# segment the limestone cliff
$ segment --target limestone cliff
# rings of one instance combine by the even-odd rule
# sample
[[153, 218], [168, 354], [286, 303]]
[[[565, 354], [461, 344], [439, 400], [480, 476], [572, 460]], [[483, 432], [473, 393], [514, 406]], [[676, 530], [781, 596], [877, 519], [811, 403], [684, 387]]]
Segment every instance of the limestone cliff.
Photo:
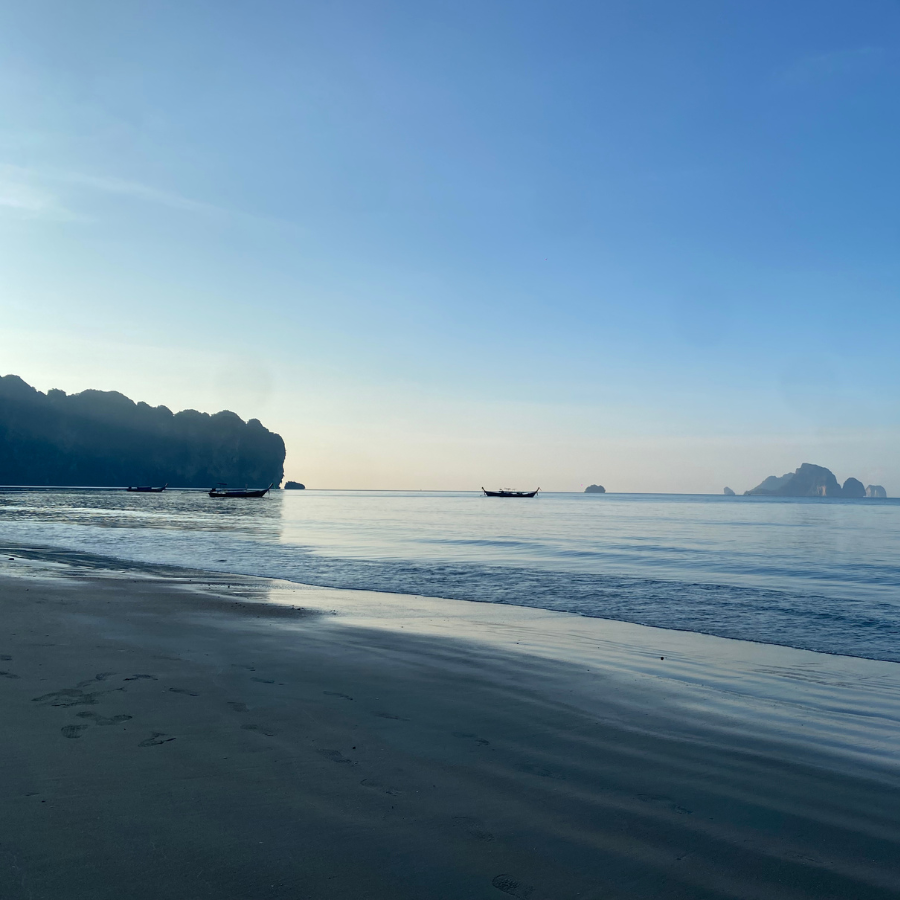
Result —
[[794, 497], [842, 497], [842, 488], [832, 472], [825, 467], [804, 463], [794, 472], [779, 476], [769, 476], [761, 484], [745, 493], [747, 495]]
[[175, 487], [208, 487], [219, 482], [263, 487], [281, 482], [286, 449], [281, 437], [265, 428], [256, 418], [246, 422], [229, 410], [211, 415], [188, 409], [174, 414], [166, 407], [137, 403], [119, 393], [90, 390], [71, 395], [56, 389], [41, 393], [13, 374], [0, 378], [0, 485], [91, 486], [168, 485]]
[[866, 497], [866, 490], [862, 483], [856, 478], [850, 477], [844, 482], [841, 493], [844, 498], [853, 498], [857, 499]]

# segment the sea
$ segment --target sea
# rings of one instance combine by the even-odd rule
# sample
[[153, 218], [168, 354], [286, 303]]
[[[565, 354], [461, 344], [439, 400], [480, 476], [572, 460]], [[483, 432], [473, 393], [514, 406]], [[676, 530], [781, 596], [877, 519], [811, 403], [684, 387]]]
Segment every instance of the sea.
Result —
[[542, 493], [535, 499], [494, 499], [472, 492], [279, 490], [260, 500], [213, 500], [201, 491], [169, 490], [162, 494], [129, 494], [120, 490], [0, 489], [0, 538], [5, 548], [62, 549], [108, 559], [283, 579], [310, 585], [391, 592], [538, 608], [838, 654], [900, 662], [900, 501], [777, 498], [686, 495]]

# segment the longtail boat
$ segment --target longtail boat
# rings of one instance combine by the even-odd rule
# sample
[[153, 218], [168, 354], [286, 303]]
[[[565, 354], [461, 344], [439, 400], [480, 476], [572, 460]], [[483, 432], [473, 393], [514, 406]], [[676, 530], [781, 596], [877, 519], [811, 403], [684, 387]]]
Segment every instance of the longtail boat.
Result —
[[496, 491], [489, 491], [482, 487], [482, 490], [485, 496], [492, 497], [517, 498], [530, 498], [535, 497], [540, 490], [540, 488], [530, 492], [524, 491], [516, 491], [508, 489], [503, 489]]
[[213, 488], [208, 492], [208, 496], [212, 498], [259, 498], [265, 496], [269, 491], [274, 483], [263, 489], [228, 489], [226, 485], [221, 484], [217, 487]]
[[152, 493], [160, 493], [165, 491], [168, 485], [166, 484], [160, 487], [146, 486], [127, 486], [127, 492]]

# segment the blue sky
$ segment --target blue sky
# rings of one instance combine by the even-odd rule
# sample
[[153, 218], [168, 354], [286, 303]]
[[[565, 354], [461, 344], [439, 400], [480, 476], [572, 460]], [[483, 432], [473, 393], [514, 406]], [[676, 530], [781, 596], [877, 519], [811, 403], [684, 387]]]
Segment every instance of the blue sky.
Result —
[[488, 482], [575, 490], [594, 480], [618, 490], [720, 491], [726, 482], [738, 491], [809, 460], [900, 492], [897, 336], [900, 322], [900, 7], [894, 2], [446, 2], [38, 3], [0, 5], [0, 367], [44, 389], [114, 388], [147, 402], [256, 416], [287, 438], [289, 476], [323, 487], [476, 487]]

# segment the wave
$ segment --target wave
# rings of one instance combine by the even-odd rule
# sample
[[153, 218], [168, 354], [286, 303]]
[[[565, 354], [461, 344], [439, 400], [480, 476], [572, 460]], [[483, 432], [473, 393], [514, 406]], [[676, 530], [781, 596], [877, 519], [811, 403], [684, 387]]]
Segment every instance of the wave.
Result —
[[[536, 608], [676, 630], [680, 630], [841, 655], [900, 662], [900, 605], [845, 596], [735, 585], [619, 575], [556, 572], [538, 568], [389, 560], [381, 561], [324, 556], [293, 546], [262, 545], [225, 533], [192, 535], [121, 528], [50, 534], [51, 528], [40, 528], [29, 536], [32, 541], [140, 563], [184, 566], [212, 571], [273, 578], [329, 588], [376, 591]], [[27, 535], [6, 533], [2, 537], [17, 542]]]

